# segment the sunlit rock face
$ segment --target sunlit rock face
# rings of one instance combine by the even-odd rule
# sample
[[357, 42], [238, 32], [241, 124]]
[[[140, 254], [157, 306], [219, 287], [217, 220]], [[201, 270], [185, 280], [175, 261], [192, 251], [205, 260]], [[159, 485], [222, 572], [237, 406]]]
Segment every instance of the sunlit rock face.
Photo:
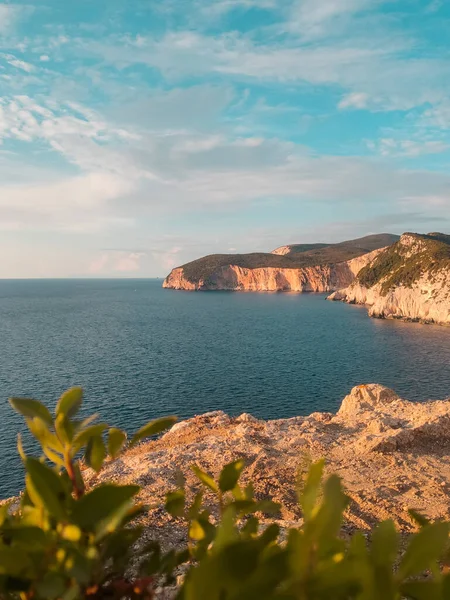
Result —
[[362, 256], [334, 265], [315, 266], [299, 268], [278, 268], [270, 267], [249, 269], [230, 264], [219, 268], [209, 276], [207, 280], [199, 279], [192, 281], [186, 278], [182, 267], [174, 268], [164, 282], [162, 287], [180, 290], [218, 290], [241, 291], [265, 291], [320, 292], [328, 292], [348, 286], [355, 278], [356, 274], [376, 256], [382, 250], [376, 250]]
[[[368, 280], [374, 285], [368, 285], [366, 277], [360, 275], [346, 288], [338, 290], [329, 297], [330, 300], [340, 300], [348, 303], [368, 305], [369, 316], [378, 318], [411, 320], [412, 321], [450, 325], [450, 260], [446, 259], [446, 248], [444, 244], [437, 244], [435, 240], [413, 234], [404, 234], [399, 242], [371, 261], [368, 266], [375, 275], [378, 271], [381, 275]], [[382, 258], [388, 267], [382, 270]], [[430, 234], [436, 236], [447, 237], [442, 234]]]

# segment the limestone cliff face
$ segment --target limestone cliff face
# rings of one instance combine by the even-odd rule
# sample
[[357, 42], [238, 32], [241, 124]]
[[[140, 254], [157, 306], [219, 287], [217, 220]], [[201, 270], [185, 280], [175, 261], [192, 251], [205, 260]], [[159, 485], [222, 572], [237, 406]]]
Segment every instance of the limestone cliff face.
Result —
[[325, 292], [329, 292], [350, 285], [359, 271], [372, 260], [382, 250], [377, 250], [351, 260], [333, 265], [314, 266], [299, 268], [285, 268], [271, 267], [250, 269], [232, 265], [220, 267], [205, 280], [191, 281], [185, 277], [182, 267], [173, 269], [163, 283], [163, 287], [186, 291], [199, 290], [261, 291]]
[[[353, 304], [362, 304], [368, 306], [369, 315], [376, 318], [399, 319], [428, 323], [434, 323], [444, 325], [450, 325], [450, 265], [444, 262], [436, 266], [436, 262], [424, 262], [424, 265], [430, 264], [434, 267], [418, 269], [419, 276], [415, 277], [413, 281], [405, 276], [402, 283], [402, 272], [406, 273], [411, 272], [411, 260], [421, 260], [427, 251], [427, 242], [405, 233], [395, 250], [397, 255], [385, 256], [394, 265], [396, 260], [400, 262], [397, 271], [391, 271], [380, 278], [374, 285], [370, 286], [358, 277], [347, 288], [339, 290], [329, 296], [329, 300], [339, 300]], [[375, 272], [377, 268], [377, 258], [368, 266]], [[394, 274], [397, 284], [388, 285]]]
[[287, 245], [288, 246], [283, 246], [279, 247], [272, 251], [272, 254], [278, 255], [282, 255], [283, 256], [289, 254], [291, 251], [291, 246]]

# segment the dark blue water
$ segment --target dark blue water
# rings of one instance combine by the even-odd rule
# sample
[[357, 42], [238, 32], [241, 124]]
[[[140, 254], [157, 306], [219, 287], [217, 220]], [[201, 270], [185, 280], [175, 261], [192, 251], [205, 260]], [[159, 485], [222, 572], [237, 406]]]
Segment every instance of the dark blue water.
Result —
[[22, 485], [22, 472], [15, 448], [16, 433], [22, 426], [21, 419], [8, 407], [7, 398], [12, 395], [37, 397], [52, 406], [61, 392], [72, 385], [83, 385], [86, 395], [86, 408], [92, 412], [99, 412], [111, 423], [133, 430], [151, 418], [174, 413], [182, 418], [218, 408], [234, 415], [248, 411], [261, 418], [281, 418], [323, 410], [334, 411], [353, 385], [368, 382], [378, 382], [392, 387], [404, 397], [415, 400], [450, 397], [450, 328], [368, 319], [365, 309], [326, 301], [322, 295], [234, 293], [215, 292], [195, 293], [162, 290], [160, 281], [148, 280], [80, 281], [0, 281], [0, 497], [16, 493]]

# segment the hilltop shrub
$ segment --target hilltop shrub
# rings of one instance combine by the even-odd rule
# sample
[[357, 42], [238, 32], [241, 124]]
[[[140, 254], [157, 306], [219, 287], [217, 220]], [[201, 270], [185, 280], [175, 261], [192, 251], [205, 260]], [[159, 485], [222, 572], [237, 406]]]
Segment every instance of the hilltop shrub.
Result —
[[[313, 464], [297, 491], [303, 518], [302, 526], [280, 530], [276, 517], [280, 507], [269, 500], [256, 500], [251, 484], [244, 487], [240, 481], [245, 464], [241, 459], [225, 466], [217, 479], [193, 465], [201, 490], [191, 499], [183, 488], [170, 492], [166, 499], [166, 509], [176, 521], [186, 522], [187, 547], [163, 553], [157, 541], [143, 542], [141, 520], [147, 509], [136, 503], [139, 486], [104, 483], [85, 489], [84, 463], [99, 473], [105, 461], [116, 458], [129, 446], [169, 428], [175, 419], [170, 417], [153, 421], [138, 431], [128, 444], [125, 432], [95, 421], [95, 416], [82, 420], [75, 419], [82, 401], [82, 390], [76, 387], [62, 395], [53, 416], [45, 406], [33, 400], [11, 399], [12, 407], [23, 415], [31, 432], [41, 445], [42, 457], [26, 456], [19, 438], [18, 446], [26, 471], [26, 485], [18, 510], [4, 505], [0, 510], [0, 598], [24, 600], [62, 599], [152, 599], [156, 585], [173, 584], [177, 567], [184, 565], [185, 577], [176, 593], [178, 600], [341, 600], [450, 600], [450, 578], [447, 569], [450, 524], [443, 522], [432, 523], [411, 510], [420, 530], [412, 536], [404, 552], [399, 552], [399, 536], [392, 521], [381, 522], [367, 538], [360, 532], [346, 540], [339, 533], [349, 500], [337, 476], [323, 477], [324, 461]], [[216, 498], [216, 506], [212, 513], [204, 500], [205, 493]]]

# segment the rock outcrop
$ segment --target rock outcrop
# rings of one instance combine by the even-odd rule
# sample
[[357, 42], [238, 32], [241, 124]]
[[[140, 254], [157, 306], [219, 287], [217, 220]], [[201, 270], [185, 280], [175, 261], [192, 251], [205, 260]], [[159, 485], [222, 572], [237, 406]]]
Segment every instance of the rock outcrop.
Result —
[[[326, 457], [327, 471], [340, 474], [352, 500], [347, 515], [347, 527], [368, 529], [380, 519], [393, 518], [401, 529], [409, 530], [413, 525], [406, 509], [414, 508], [433, 519], [450, 518], [450, 400], [415, 403], [400, 398], [392, 390], [377, 384], [356, 386], [343, 401], [338, 413], [314, 413], [305, 417], [264, 421], [247, 414], [232, 418], [219, 410], [181, 422], [157, 441], [151, 441], [127, 452], [119, 460], [107, 464], [99, 479], [119, 480], [123, 483], [136, 483], [142, 486], [142, 500], [150, 505], [158, 505], [167, 491], [174, 488], [180, 471], [185, 477], [188, 493], [193, 494], [198, 486], [189, 466], [194, 463], [217, 476], [224, 463], [243, 457], [247, 465], [244, 479], [253, 481], [257, 497], [271, 497], [283, 505], [281, 522], [295, 523], [301, 518], [295, 497], [295, 483], [298, 470], [307, 468], [308, 461]], [[168, 532], [179, 539], [184, 535], [160, 509], [151, 509], [147, 526], [163, 538]]]
[[262, 291], [322, 292], [329, 292], [349, 285], [355, 278], [356, 274], [378, 254], [381, 250], [376, 250], [350, 260], [332, 265], [321, 265], [298, 268], [269, 267], [259, 268], [247, 268], [231, 264], [219, 267], [206, 278], [200, 278], [194, 281], [186, 277], [183, 267], [175, 268], [163, 282], [163, 288], [192, 291], [197, 290]]
[[295, 244], [280, 247], [270, 253], [231, 254], [221, 254], [209, 255], [176, 268], [164, 280], [163, 287], [181, 290], [280, 291], [310, 292], [327, 292], [349, 285], [358, 271], [382, 249], [399, 240], [398, 236], [391, 234], [376, 234], [361, 238], [333, 244], [320, 243], [312, 244]]
[[291, 246], [287, 245], [288, 246], [281, 246], [272, 251], [272, 254], [280, 255], [283, 256], [288, 254], [291, 253]]
[[423, 236], [408, 233], [403, 235], [399, 242], [382, 252], [361, 271], [353, 282], [345, 289], [338, 290], [329, 297], [330, 300], [339, 300], [354, 304], [367, 304], [370, 316], [380, 318], [395, 318], [426, 323], [433, 323], [450, 326], [450, 246], [444, 234], [430, 234]]

